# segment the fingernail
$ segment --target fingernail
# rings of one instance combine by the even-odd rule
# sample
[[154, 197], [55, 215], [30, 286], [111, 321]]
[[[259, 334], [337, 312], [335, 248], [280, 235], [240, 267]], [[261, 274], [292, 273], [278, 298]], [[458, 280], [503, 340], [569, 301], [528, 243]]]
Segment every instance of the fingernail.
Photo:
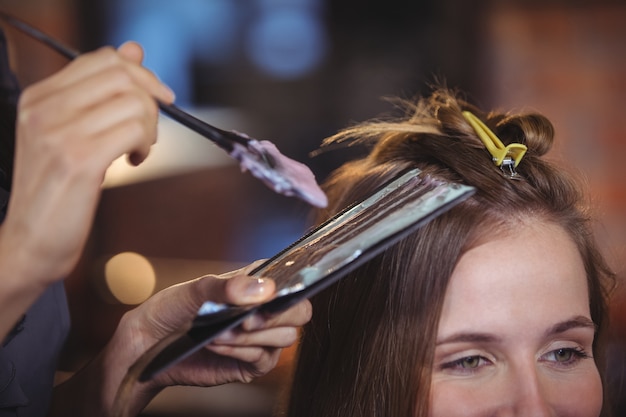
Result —
[[255, 314], [250, 317], [246, 319], [246, 322], [244, 327], [249, 331], [259, 330], [263, 328], [265, 324], [266, 320], [258, 314]]
[[257, 298], [258, 296], [263, 295], [266, 291], [265, 280], [262, 278], [252, 278], [249, 282], [245, 290], [245, 296]]
[[235, 335], [233, 331], [231, 330], [227, 330], [215, 338], [213, 342], [216, 343], [226, 343], [230, 342], [235, 339]]
[[174, 102], [176, 97], [176, 96], [173, 90], [166, 85], [162, 83], [162, 87], [163, 93], [166, 97], [169, 97], [168, 101]]

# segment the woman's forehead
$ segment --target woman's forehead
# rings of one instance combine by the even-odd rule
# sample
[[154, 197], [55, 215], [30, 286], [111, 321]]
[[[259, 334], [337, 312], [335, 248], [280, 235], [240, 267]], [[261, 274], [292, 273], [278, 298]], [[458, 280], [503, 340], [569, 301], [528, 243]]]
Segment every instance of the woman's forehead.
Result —
[[585, 268], [577, 247], [569, 236], [561, 227], [544, 221], [526, 224], [506, 233], [487, 238], [461, 256], [451, 277], [446, 291], [440, 324], [440, 330], [452, 329], [462, 325], [482, 326], [488, 323], [507, 326], [509, 320], [515, 320], [519, 323], [524, 318], [532, 318], [537, 322], [547, 315], [554, 318], [558, 315], [568, 316], [575, 315], [589, 315], [589, 298]]

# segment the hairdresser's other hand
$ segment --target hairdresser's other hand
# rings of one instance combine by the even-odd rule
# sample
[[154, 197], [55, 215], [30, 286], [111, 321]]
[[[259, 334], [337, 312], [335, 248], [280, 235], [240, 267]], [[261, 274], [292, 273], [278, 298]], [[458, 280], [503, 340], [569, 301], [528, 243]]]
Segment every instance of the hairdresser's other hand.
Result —
[[26, 269], [21, 277], [43, 287], [66, 276], [77, 262], [91, 226], [105, 171], [116, 158], [128, 154], [133, 163], [140, 163], [147, 155], [156, 138], [158, 107], [155, 98], [168, 103], [173, 101], [173, 93], [150, 72], [141, 66], [143, 51], [136, 43], [127, 43], [118, 49], [104, 48], [80, 56], [54, 75], [25, 89], [20, 99], [18, 110], [15, 169], [11, 199], [6, 220], [2, 227], [2, 234], [11, 237], [10, 244], [16, 259], [25, 261]]
[[[291, 345], [297, 340], [298, 328], [311, 318], [311, 305], [307, 299], [285, 312], [271, 316], [254, 315], [245, 320], [243, 324], [234, 330], [226, 332], [205, 348], [155, 377], [154, 381], [146, 382], [135, 396], [136, 403], [131, 408], [139, 412], [162, 387], [173, 385], [188, 385], [211, 386], [232, 382], [247, 382], [270, 371], [276, 364], [282, 349]], [[123, 317], [107, 355], [113, 362], [125, 357], [123, 364], [119, 362], [114, 367], [124, 372], [147, 350], [159, 340], [187, 326], [205, 300], [238, 305], [260, 303], [270, 299], [274, 292], [274, 283], [270, 280], [259, 280], [249, 277], [246, 272], [255, 266], [251, 265], [243, 269], [219, 276], [210, 275], [163, 290]]]

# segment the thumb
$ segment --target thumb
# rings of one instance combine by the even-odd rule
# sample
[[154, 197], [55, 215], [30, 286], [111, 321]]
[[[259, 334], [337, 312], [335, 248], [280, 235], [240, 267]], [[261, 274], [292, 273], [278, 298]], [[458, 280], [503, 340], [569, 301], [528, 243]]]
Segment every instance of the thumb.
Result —
[[272, 298], [275, 290], [275, 284], [273, 280], [269, 279], [249, 276], [241, 271], [236, 274], [230, 273], [225, 276], [221, 276], [209, 275], [198, 279], [195, 288], [195, 296], [201, 304], [206, 301], [212, 301], [218, 303], [237, 305], [247, 305], [261, 303], [267, 301]]
[[246, 275], [236, 275], [226, 281], [225, 290], [226, 302], [230, 304], [239, 305], [255, 304], [264, 302], [270, 300], [274, 294], [275, 290], [275, 282], [268, 278], [254, 277]]
[[132, 41], [128, 41], [121, 45], [118, 49], [118, 53], [126, 59], [133, 62], [137, 64], [141, 64], [143, 60], [144, 56], [144, 52], [142, 47], [136, 42]]

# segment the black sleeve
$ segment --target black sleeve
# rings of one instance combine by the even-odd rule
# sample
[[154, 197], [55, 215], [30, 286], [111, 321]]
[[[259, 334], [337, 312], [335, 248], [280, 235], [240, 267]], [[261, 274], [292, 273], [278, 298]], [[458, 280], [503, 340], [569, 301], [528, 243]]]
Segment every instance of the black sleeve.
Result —
[[1, 28], [0, 29], [0, 185], [8, 190], [10, 189], [13, 166], [15, 135], [16, 111], [17, 103], [20, 92], [19, 84], [15, 75], [10, 68], [7, 40]]

